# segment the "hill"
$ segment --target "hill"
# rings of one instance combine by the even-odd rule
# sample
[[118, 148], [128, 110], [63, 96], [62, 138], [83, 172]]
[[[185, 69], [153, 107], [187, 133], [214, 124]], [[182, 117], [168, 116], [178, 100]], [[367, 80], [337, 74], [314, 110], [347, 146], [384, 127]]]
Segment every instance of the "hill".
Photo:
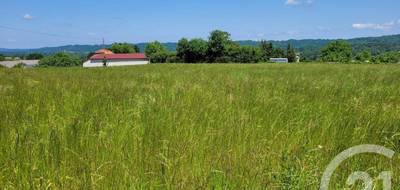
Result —
[[[400, 51], [400, 34], [398, 35], [393, 35], [377, 37], [365, 37], [361, 38], [347, 39], [348, 42], [352, 45], [354, 53], [359, 52], [363, 50], [368, 50], [375, 54], [390, 51]], [[22, 55], [34, 52], [45, 54], [51, 54], [62, 51], [84, 55], [99, 49], [103, 48], [103, 45], [66, 45], [68, 46], [52, 47], [47, 47], [35, 49], [8, 49], [0, 48], [0, 54], [11, 55]], [[319, 55], [321, 48], [330, 42], [335, 40], [329, 39], [306, 39], [302, 40], [271, 41], [275, 47], [286, 48], [288, 44], [292, 44], [305, 58], [310, 59], [316, 59]], [[237, 41], [239, 44], [244, 45], [256, 46], [260, 42], [248, 40], [246, 41]], [[175, 51], [177, 43], [169, 42], [164, 44], [168, 50]], [[142, 52], [147, 44], [148, 43], [138, 43], [138, 45]], [[111, 45], [106, 45], [107, 48]]]

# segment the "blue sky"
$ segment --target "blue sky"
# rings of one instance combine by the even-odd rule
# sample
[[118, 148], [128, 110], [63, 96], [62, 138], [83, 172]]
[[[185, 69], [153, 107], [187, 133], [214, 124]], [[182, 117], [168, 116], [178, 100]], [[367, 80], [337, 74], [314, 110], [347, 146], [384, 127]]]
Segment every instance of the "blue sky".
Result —
[[206, 38], [211, 30], [218, 29], [225, 30], [231, 33], [233, 39], [238, 40], [248, 39], [253, 40], [265, 39], [270, 40], [302, 39], [309, 38], [348, 38], [370, 36], [376, 36], [400, 33], [400, 0], [274, 0], [128, 0], [10, 0], [2, 0], [0, 23], [0, 48], [31, 48], [72, 44], [100, 44], [104, 36], [106, 43], [119, 42], [130, 42], [134, 43], [158, 40], [164, 42], [173, 42], [183, 37], [193, 38], [197, 37]]

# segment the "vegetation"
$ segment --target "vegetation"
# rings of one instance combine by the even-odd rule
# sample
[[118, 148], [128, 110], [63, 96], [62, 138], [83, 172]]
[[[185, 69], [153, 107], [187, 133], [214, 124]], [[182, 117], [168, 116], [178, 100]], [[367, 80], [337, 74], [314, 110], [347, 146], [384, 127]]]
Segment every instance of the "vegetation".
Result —
[[209, 62], [213, 63], [214, 62], [226, 62], [226, 57], [229, 53], [228, 50], [231, 45], [234, 45], [231, 43], [233, 43], [228, 32], [220, 31], [221, 30], [216, 30], [211, 32], [209, 38], [208, 43], [207, 56], [209, 60]]
[[151, 43], [150, 43], [146, 46], [145, 50], [145, 54], [149, 57], [151, 62], [154, 63], [165, 63], [167, 60], [169, 56], [169, 52], [168, 51], [160, 42], [156, 41]]
[[286, 54], [287, 53], [286, 57], [287, 57], [289, 62], [296, 62], [296, 56], [297, 58], [296, 54], [295, 49], [289, 44], [287, 48]]
[[260, 43], [261, 59], [261, 60], [265, 62], [269, 61], [269, 59], [275, 57], [274, 52], [273, 44], [270, 42], [268, 42], [264, 40], [263, 39]]
[[67, 67], [78, 66], [82, 65], [82, 61], [78, 56], [66, 53], [61, 52], [54, 55], [45, 57], [39, 61], [39, 66], [42, 67]]
[[181, 62], [188, 63], [202, 63], [207, 62], [207, 54], [208, 46], [207, 41], [206, 41], [202, 39], [193, 39], [189, 41], [185, 37], [178, 42], [177, 49], [177, 56], [180, 60]]
[[[0, 189], [318, 189], [321, 176], [330, 161], [340, 152], [352, 146], [366, 143], [383, 145], [399, 153], [400, 149], [399, 139], [400, 69], [397, 65], [328, 65], [324, 64], [282, 65], [272, 64], [238, 65], [150, 65], [133, 67], [104, 69], [58, 68], [11, 70], [0, 70]], [[400, 176], [399, 158], [397, 154], [392, 161], [373, 155], [361, 155], [346, 161], [345, 166], [337, 169], [332, 180], [332, 189], [344, 189], [346, 180], [350, 173], [361, 169], [368, 169], [372, 176], [390, 168], [394, 176]], [[393, 177], [393, 184], [400, 184], [399, 177]]]
[[374, 58], [374, 62], [379, 63], [400, 63], [400, 52], [388, 52], [381, 54], [377, 56]]
[[4, 61], [5, 60], [5, 56], [1, 54], [0, 55], [0, 61]]
[[371, 52], [365, 50], [356, 55], [355, 60], [360, 62], [367, 63], [368, 63], [372, 61], [372, 57]]
[[[351, 44], [354, 56], [363, 51], [368, 51], [374, 56], [384, 53], [394, 51], [400, 51], [400, 33], [399, 35], [395, 35], [376, 37], [358, 38], [345, 40]], [[269, 41], [275, 48], [286, 49], [290, 43], [296, 50], [296, 52], [300, 53], [303, 61], [312, 61], [319, 60], [321, 56], [321, 49], [334, 40], [326, 40], [318, 39], [312, 40], [306, 39], [308, 40], [298, 40], [276, 41]], [[0, 49], [0, 53], [7, 55], [16, 55], [21, 57], [31, 52], [38, 52], [46, 55], [53, 54], [64, 51], [85, 56], [89, 53], [103, 48], [103, 45], [67, 45], [69, 46], [52, 47], [36, 49], [24, 49], [20, 50], [6, 49]], [[251, 46], [255, 47], [259, 46], [261, 42], [253, 41], [237, 41], [235, 42], [242, 46]], [[169, 51], [173, 52], [177, 50], [177, 43], [162, 43]], [[143, 53], [148, 43], [140, 43], [136, 44]], [[106, 47], [110, 47], [110, 45], [106, 45]]]
[[[148, 47], [146, 47], [146, 55], [150, 55], [151, 61], [161, 63], [173, 61], [173, 63], [179, 62], [184, 63], [251, 63], [266, 62], [273, 56], [281, 57], [292, 56], [290, 60], [293, 61], [296, 59], [296, 53], [294, 49], [289, 46], [288, 53], [279, 48], [274, 48], [271, 43], [264, 41], [261, 43], [260, 47], [246, 46], [242, 46], [230, 39], [230, 34], [223, 31], [215, 30], [210, 33], [209, 40], [207, 41], [200, 39], [194, 39], [190, 40], [183, 38], [178, 42], [176, 53], [172, 52], [168, 52], [167, 48], [158, 42], [150, 43]], [[155, 55], [160, 55], [162, 56], [155, 57]], [[171, 58], [164, 58], [169, 57]]]
[[107, 48], [110, 50], [115, 53], [139, 53], [140, 51], [139, 47], [136, 45], [132, 45], [128, 43], [113, 43], [110, 48]]
[[326, 62], [332, 62], [347, 63], [351, 61], [352, 57], [352, 50], [350, 45], [348, 42], [340, 40], [341, 41], [336, 41], [329, 43], [326, 47], [322, 49], [322, 60]]
[[45, 56], [39, 53], [32, 53], [30, 54], [29, 54], [26, 56], [25, 57], [26, 60], [39, 60], [43, 58]]

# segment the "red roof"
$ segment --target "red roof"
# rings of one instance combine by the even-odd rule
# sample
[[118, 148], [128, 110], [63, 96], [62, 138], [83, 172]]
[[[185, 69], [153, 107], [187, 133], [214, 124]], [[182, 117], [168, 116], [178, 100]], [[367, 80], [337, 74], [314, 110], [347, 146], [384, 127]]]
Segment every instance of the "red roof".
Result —
[[97, 54], [115, 54], [113, 52], [107, 49], [101, 49], [95, 52]]
[[147, 59], [147, 57], [142, 53], [133, 53], [129, 54], [96, 54], [94, 55], [89, 59], [94, 60], [100, 60], [107, 59], [105, 60], [122, 59]]

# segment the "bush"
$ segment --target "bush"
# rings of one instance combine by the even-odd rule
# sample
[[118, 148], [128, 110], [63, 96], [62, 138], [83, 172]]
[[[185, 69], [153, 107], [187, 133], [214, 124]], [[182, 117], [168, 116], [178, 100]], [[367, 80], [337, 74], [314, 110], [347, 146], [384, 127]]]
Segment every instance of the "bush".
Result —
[[44, 58], [39, 61], [39, 67], [67, 67], [80, 66], [82, 65], [82, 61], [81, 60], [78, 56], [61, 52], [54, 55], [50, 56]]

